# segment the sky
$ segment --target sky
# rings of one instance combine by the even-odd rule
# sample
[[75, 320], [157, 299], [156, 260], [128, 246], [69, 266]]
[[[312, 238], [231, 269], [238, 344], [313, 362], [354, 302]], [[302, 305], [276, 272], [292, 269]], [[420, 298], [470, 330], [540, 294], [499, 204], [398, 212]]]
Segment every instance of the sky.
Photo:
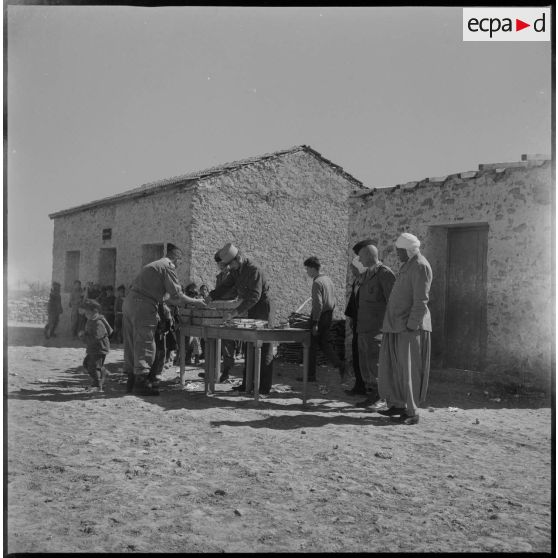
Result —
[[438, 7], [306, 7], [237, 7], [23, 6], [7, 6], [7, 50], [4, 57], [7, 130], [6, 156], [7, 274], [9, 287], [25, 281], [49, 281], [52, 274], [53, 223], [47, 214], [131, 189], [146, 183], [303, 144], [308, 145], [371, 188], [389, 187], [415, 180], [477, 169], [479, 163], [518, 161], [524, 153], [551, 153], [551, 42], [462, 42], [462, 8]]

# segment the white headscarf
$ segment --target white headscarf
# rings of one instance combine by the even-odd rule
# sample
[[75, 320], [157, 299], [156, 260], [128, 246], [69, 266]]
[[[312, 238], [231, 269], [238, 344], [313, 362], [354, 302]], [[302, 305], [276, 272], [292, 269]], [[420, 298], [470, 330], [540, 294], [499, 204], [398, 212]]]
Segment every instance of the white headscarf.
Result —
[[409, 258], [419, 253], [420, 244], [421, 244], [418, 238], [412, 234], [405, 232], [400, 235], [396, 242], [396, 248], [406, 249]]

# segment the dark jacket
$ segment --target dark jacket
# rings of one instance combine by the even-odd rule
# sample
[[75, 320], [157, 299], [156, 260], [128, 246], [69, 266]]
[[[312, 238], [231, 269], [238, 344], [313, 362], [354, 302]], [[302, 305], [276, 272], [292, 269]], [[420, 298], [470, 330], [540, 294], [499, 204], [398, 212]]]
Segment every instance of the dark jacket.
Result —
[[254, 263], [250, 259], [246, 258], [239, 270], [232, 272], [224, 279], [220, 285], [210, 292], [210, 296], [215, 300], [222, 299], [224, 294], [232, 288], [236, 289], [237, 295], [242, 301], [237, 310], [240, 315], [246, 313], [248, 318], [269, 320], [270, 308], [269, 287], [266, 279], [261, 269]]
[[356, 329], [357, 333], [369, 333], [375, 335], [379, 334], [382, 328], [385, 312], [392, 288], [395, 282], [395, 276], [392, 270], [381, 262], [370, 275], [369, 271], [361, 276], [361, 283], [357, 297], [357, 322]]
[[95, 319], [88, 319], [85, 326], [83, 339], [86, 344], [86, 354], [107, 354], [110, 350], [110, 344], [109, 337], [112, 333], [112, 329], [108, 323], [102, 315], [98, 315]]
[[47, 309], [47, 313], [50, 315], [58, 315], [63, 313], [63, 310], [61, 301], [61, 297], [60, 293], [55, 291], [51, 291], [50, 294]]
[[358, 293], [358, 289], [355, 294], [355, 286], [360, 283], [360, 278], [356, 278], [353, 282], [351, 286], [351, 291], [344, 313], [347, 317], [351, 319], [351, 323], [353, 332], [356, 331], [357, 317], [357, 313], [358, 309], [357, 305]]
[[[215, 289], [219, 288], [224, 281], [230, 276], [232, 272], [228, 268], [219, 273], [216, 277], [216, 282]], [[234, 286], [228, 290], [222, 293], [219, 299], [224, 300], [231, 300], [237, 298], [237, 292]]]
[[115, 295], [110, 295], [103, 294], [97, 299], [101, 306], [101, 310], [104, 315], [113, 315], [115, 312]]

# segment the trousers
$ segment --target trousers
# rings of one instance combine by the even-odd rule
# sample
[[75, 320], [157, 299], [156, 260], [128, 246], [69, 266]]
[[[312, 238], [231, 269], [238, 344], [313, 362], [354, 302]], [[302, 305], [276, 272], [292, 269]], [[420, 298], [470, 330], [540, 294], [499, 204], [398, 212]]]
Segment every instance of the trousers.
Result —
[[380, 350], [382, 339], [382, 333], [375, 334], [372, 332], [365, 332], [358, 335], [359, 366], [361, 375], [366, 386], [367, 387], [377, 390], [378, 380], [378, 369]]
[[381, 397], [386, 399], [388, 406], [405, 408], [408, 415], [415, 415], [420, 404], [426, 399], [430, 370], [431, 336], [430, 331], [416, 330], [418, 331], [395, 333], [385, 333], [381, 348], [379, 368], [379, 392]]
[[[260, 372], [260, 382], [259, 393], [265, 394], [269, 394], [272, 384], [273, 361], [274, 359], [273, 352], [273, 344], [269, 343], [263, 343], [261, 349]], [[252, 390], [254, 386], [246, 386], [246, 367], [243, 368], [243, 383], [246, 387], [246, 391]], [[247, 350], [251, 350], [251, 346], [249, 343]]]
[[340, 368], [343, 364], [329, 341], [329, 332], [332, 321], [333, 310], [322, 312], [318, 322], [318, 332], [316, 336], [312, 335], [310, 345], [309, 356], [308, 379], [311, 380], [316, 378], [316, 360], [318, 348], [321, 348], [327, 358], [336, 368]]
[[79, 331], [80, 319], [79, 321], [80, 316], [77, 306], [76, 308], [72, 307], [70, 316], [71, 328], [71, 332], [73, 336], [73, 337], [77, 337]]
[[228, 373], [233, 367], [235, 363], [234, 355], [235, 349], [235, 340], [222, 340], [221, 347], [221, 354], [223, 358], [223, 373]]
[[354, 389], [359, 390], [364, 390], [366, 386], [364, 379], [363, 379], [359, 363], [359, 359], [358, 334], [355, 329], [353, 329], [352, 344], [351, 342], [353, 370], [355, 377], [355, 382]]
[[124, 370], [129, 376], [146, 378], [149, 374], [156, 354], [155, 337], [155, 332], [157, 325], [157, 306], [156, 302], [140, 296], [136, 293], [130, 292], [126, 297], [123, 304], [123, 328], [124, 350]]

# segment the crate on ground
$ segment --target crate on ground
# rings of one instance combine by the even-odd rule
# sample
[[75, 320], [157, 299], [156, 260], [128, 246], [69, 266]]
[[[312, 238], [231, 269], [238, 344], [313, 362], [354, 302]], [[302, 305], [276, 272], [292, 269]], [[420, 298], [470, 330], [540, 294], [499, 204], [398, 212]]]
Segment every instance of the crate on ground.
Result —
[[[334, 320], [331, 325], [328, 335], [329, 342], [340, 359], [344, 361], [345, 355], [345, 320]], [[303, 359], [303, 348], [301, 343], [281, 343], [278, 347], [277, 358], [283, 362], [302, 363]], [[318, 349], [316, 359], [317, 365], [324, 365], [329, 363], [321, 349]]]

